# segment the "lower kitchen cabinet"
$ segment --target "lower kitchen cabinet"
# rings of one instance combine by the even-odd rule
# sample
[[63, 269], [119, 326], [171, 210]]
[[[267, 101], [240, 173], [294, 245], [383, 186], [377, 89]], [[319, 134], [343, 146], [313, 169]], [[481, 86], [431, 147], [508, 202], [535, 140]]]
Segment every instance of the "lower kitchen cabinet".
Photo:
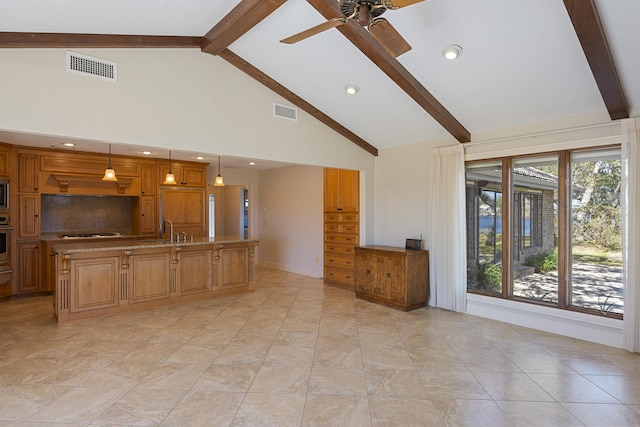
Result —
[[17, 290], [17, 294], [36, 292], [40, 290], [41, 271], [40, 240], [33, 242], [21, 242], [17, 244], [18, 259]]
[[427, 304], [429, 292], [429, 251], [417, 250], [411, 250], [397, 247], [379, 246], [355, 247], [355, 285], [356, 297], [372, 302], [407, 311], [423, 307]]

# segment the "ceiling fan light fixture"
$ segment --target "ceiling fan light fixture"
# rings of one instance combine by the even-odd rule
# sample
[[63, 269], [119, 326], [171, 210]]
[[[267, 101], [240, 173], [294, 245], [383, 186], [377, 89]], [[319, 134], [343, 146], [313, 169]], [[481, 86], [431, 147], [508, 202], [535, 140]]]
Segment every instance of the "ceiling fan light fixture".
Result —
[[453, 44], [451, 45], [446, 46], [442, 49], [441, 53], [444, 58], [448, 60], [453, 60], [459, 58], [462, 54], [463, 50], [461, 46]]
[[358, 93], [360, 89], [357, 85], [353, 84], [346, 84], [344, 88], [347, 94], [352, 95], [354, 95]]

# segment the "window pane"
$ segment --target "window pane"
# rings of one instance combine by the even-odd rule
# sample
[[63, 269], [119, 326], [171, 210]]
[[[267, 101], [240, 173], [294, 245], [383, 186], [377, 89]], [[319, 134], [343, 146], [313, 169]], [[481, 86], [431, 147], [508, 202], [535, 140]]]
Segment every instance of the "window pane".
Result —
[[623, 314], [623, 292], [620, 213], [621, 168], [620, 149], [613, 150], [573, 153], [571, 168], [571, 266], [570, 293], [572, 306], [590, 309], [606, 314], [610, 313]]
[[467, 165], [466, 176], [467, 232], [467, 246], [468, 268], [467, 277], [468, 289], [484, 292], [495, 293], [502, 293], [502, 168], [501, 163], [484, 163]]
[[558, 162], [556, 156], [519, 159], [513, 162], [513, 261], [513, 296], [541, 302], [558, 304], [557, 253], [557, 236]]

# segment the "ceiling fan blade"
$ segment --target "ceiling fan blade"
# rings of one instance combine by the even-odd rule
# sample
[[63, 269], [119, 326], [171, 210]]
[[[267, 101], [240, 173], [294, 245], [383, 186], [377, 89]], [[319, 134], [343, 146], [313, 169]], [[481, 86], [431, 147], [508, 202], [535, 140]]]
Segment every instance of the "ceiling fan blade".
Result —
[[296, 43], [300, 41], [315, 35], [329, 29], [334, 28], [343, 24], [347, 21], [345, 18], [335, 18], [330, 20], [296, 34], [286, 38], [280, 41], [282, 43], [291, 44]]
[[392, 25], [385, 18], [378, 18], [369, 24], [369, 31], [374, 37], [385, 49], [393, 58], [395, 58], [412, 49], [408, 43]]
[[415, 4], [423, 1], [425, 0], [390, 0], [387, 2], [391, 5], [390, 9], [397, 9]]

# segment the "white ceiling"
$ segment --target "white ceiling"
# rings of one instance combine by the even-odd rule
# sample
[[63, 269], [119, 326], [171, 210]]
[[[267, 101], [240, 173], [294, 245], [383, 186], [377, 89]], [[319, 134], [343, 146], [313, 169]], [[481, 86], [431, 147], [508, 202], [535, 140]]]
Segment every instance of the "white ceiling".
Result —
[[[472, 135], [494, 130], [588, 115], [607, 118], [605, 107], [562, 0], [428, 0], [384, 15], [414, 48], [398, 59]], [[326, 20], [305, 0], [290, 0], [231, 45], [229, 49], [378, 149], [445, 138], [450, 135], [341, 34], [332, 29], [293, 45], [281, 44], [279, 40]], [[238, 4], [240, 0], [20, 0], [0, 0], [0, 31], [202, 36]], [[640, 116], [640, 55], [636, 46], [640, 36], [640, 0], [595, 0], [597, 5], [632, 116]], [[463, 46], [463, 55], [455, 61], [445, 61], [440, 52], [448, 43]], [[355, 96], [348, 96], [343, 89], [346, 83], [356, 83], [361, 91]]]

